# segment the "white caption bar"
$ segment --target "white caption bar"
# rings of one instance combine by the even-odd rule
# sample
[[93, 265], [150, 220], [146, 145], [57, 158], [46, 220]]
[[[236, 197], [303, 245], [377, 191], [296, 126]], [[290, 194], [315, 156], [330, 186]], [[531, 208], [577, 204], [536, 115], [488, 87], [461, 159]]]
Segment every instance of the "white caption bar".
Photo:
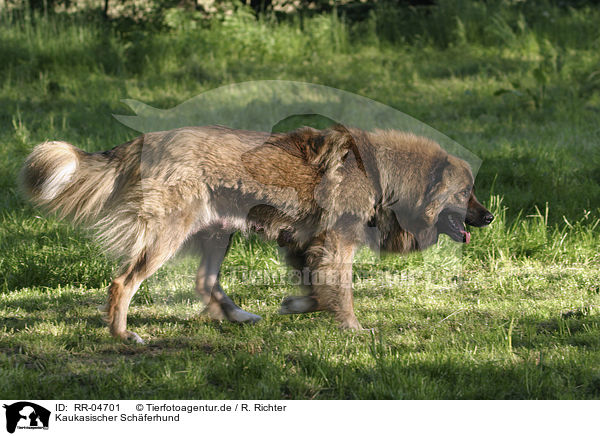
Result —
[[575, 434], [580, 431], [593, 430], [592, 422], [599, 405], [597, 401], [320, 401], [204, 401], [200, 400], [180, 401], [147, 400], [103, 401], [0, 400], [5, 407], [0, 420], [0, 434], [14, 434], [18, 436], [37, 435], [118, 435], [136, 431], [145, 433], [186, 432], [197, 434], [213, 431], [217, 434], [253, 434], [285, 436], [313, 432], [320, 434], [369, 435], [405, 434], [410, 435], [432, 434], [457, 435], [497, 435], [534, 433], [539, 434]]

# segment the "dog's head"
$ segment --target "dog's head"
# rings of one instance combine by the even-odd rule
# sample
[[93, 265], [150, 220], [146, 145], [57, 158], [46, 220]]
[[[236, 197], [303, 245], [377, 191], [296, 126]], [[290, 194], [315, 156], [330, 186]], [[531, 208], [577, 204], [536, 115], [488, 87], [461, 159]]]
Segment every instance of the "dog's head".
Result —
[[[474, 188], [467, 188], [455, 195], [457, 202], [449, 202], [439, 215], [436, 226], [438, 232], [446, 234], [457, 242], [470, 243], [471, 234], [465, 229], [464, 223], [476, 227], [481, 227], [489, 225], [494, 219], [493, 214], [486, 209], [476, 198], [474, 192]], [[464, 200], [465, 195], [467, 198], [465, 207]]]
[[[434, 180], [425, 196], [430, 201], [425, 208], [425, 221], [432, 225], [436, 234], [445, 233], [457, 242], [469, 243], [471, 236], [464, 224], [480, 227], [490, 224], [493, 220], [493, 215], [482, 205], [477, 200], [474, 193], [473, 178], [470, 168], [466, 162], [453, 156], [448, 155], [443, 165], [444, 169], [438, 175], [434, 175]], [[438, 241], [435, 235], [432, 242]]]
[[456, 242], [469, 243], [471, 236], [464, 224], [478, 227], [487, 226], [495, 218], [475, 197], [473, 184], [474, 180], [470, 167], [465, 161], [448, 154], [435, 143], [424, 138], [403, 134], [392, 134], [387, 131], [384, 136], [386, 149], [384, 154], [379, 156], [378, 167], [382, 170], [381, 178], [382, 201], [376, 214], [377, 226], [382, 233], [381, 244], [384, 251], [410, 251], [423, 249], [436, 243], [440, 233], [446, 234]]

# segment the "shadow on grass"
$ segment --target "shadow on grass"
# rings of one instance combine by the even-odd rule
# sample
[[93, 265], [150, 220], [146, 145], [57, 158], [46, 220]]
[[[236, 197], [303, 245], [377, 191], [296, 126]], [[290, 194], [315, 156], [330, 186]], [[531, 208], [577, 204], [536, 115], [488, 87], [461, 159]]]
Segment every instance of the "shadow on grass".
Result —
[[[529, 317], [520, 318], [514, 330], [511, 351], [501, 349], [503, 342], [487, 335], [474, 340], [469, 332], [477, 330], [478, 321], [471, 318], [463, 327], [462, 346], [443, 338], [437, 340], [437, 351], [418, 345], [398, 347], [389, 346], [387, 339], [401, 324], [382, 327], [380, 336], [336, 331], [323, 338], [323, 325], [335, 326], [326, 319], [316, 321], [308, 315], [265, 320], [263, 325], [251, 326], [206, 321], [196, 318], [187, 319], [170, 314], [152, 316], [135, 312], [129, 317], [131, 329], [142, 327], [153, 335], [144, 346], [123, 344], [108, 337], [99, 314], [79, 316], [66, 313], [57, 315], [61, 321], [73, 327], [53, 336], [44, 344], [43, 336], [17, 344], [13, 338], [0, 341], [3, 362], [8, 363], [18, 383], [8, 392], [7, 397], [66, 398], [204, 398], [307, 399], [400, 399], [451, 398], [474, 399], [594, 398], [600, 395], [600, 380], [596, 371], [598, 362], [590, 350], [598, 350], [597, 328], [588, 330], [587, 326], [600, 324], [600, 315], [571, 314], [548, 319]], [[51, 322], [42, 313], [51, 303], [43, 304], [44, 295], [27, 302], [20, 299], [10, 302], [10, 309], [37, 303], [41, 315], [39, 319], [32, 315], [5, 318], [4, 323], [11, 329], [35, 328], [38, 322]], [[75, 303], [63, 300], [73, 295], [53, 299], [58, 307], [65, 303], [67, 309], [86, 301], [86, 297], [77, 295]], [[423, 310], [420, 316], [432, 320], [442, 319], [448, 315], [442, 310]], [[478, 343], [484, 351], [479, 354], [466, 354], [463, 346]], [[430, 321], [422, 327], [451, 330], [453, 326]], [[500, 332], [501, 319], [486, 328]], [[164, 337], [163, 326], [179, 326]], [[569, 350], [558, 359], [557, 349]], [[496, 352], [485, 352], [491, 346]], [[35, 384], [27, 384], [34, 379], [39, 381]]]
[[145, 347], [121, 345], [116, 350], [108, 346], [96, 353], [51, 354], [37, 353], [24, 358], [13, 353], [12, 359], [19, 362], [22, 368], [18, 381], [38, 378], [38, 383], [29, 385], [19, 383], [8, 397], [65, 398], [84, 398], [95, 399], [122, 398], [291, 399], [543, 399], [596, 398], [600, 393], [600, 380], [595, 369], [586, 362], [566, 360], [539, 361], [532, 357], [506, 356], [494, 359], [475, 359], [450, 353], [446, 356], [376, 356], [363, 362], [349, 361], [341, 355], [326, 352], [321, 355], [310, 350], [282, 353], [272, 346], [253, 354], [243, 350], [215, 350], [213, 343], [192, 338], [167, 339]]

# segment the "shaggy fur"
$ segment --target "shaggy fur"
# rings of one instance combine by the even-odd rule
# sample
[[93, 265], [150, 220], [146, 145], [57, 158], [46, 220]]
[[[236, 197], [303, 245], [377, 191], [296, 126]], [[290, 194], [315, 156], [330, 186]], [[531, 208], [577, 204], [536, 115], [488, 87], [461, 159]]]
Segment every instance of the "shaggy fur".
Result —
[[261, 318], [238, 308], [224, 292], [218, 282], [221, 264], [229, 247], [230, 235], [237, 230], [258, 232], [286, 247], [291, 265], [309, 271], [308, 295], [286, 298], [282, 304], [281, 313], [297, 313], [318, 310], [331, 310], [342, 327], [360, 329], [353, 310], [351, 274], [354, 251], [362, 244], [398, 253], [424, 249], [435, 243], [441, 231], [459, 242], [468, 242], [470, 236], [461, 222], [477, 226], [488, 225], [494, 217], [474, 198], [472, 173], [465, 162], [448, 154], [433, 141], [398, 131], [367, 132], [338, 126], [322, 131], [306, 127], [286, 134], [271, 134], [210, 126], [149, 133], [105, 152], [88, 153], [64, 142], [48, 142], [38, 145], [27, 159], [21, 173], [21, 187], [36, 205], [94, 229], [102, 246], [122, 259], [122, 271], [110, 284], [106, 318], [113, 336], [142, 342], [138, 335], [126, 329], [127, 308], [140, 283], [152, 274], [187, 241], [202, 257], [195, 285], [211, 318], [253, 323]]

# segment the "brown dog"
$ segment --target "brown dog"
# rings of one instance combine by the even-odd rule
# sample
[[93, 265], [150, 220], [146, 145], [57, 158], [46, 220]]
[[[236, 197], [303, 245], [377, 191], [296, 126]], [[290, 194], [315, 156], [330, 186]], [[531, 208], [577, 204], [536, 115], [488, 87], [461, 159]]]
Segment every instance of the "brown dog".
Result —
[[459, 242], [469, 242], [470, 236], [462, 222], [478, 227], [489, 224], [494, 218], [473, 196], [473, 177], [467, 163], [448, 154], [433, 141], [398, 131], [367, 132], [338, 126], [322, 131], [304, 128], [285, 134], [271, 134], [210, 126], [185, 128], [146, 134], [106, 152], [88, 153], [64, 142], [48, 142], [38, 145], [27, 159], [21, 175], [23, 189], [35, 203], [72, 220], [94, 228], [101, 243], [124, 261], [122, 271], [110, 286], [107, 307], [107, 320], [112, 334], [117, 337], [142, 342], [138, 335], [125, 329], [129, 303], [142, 281], [152, 274], [188, 240], [203, 257], [197, 274], [196, 287], [211, 317], [238, 322], [256, 322], [260, 317], [242, 310], [229, 299], [219, 284], [219, 271], [229, 244], [229, 236], [236, 231], [257, 231], [287, 247], [291, 264], [310, 271], [309, 295], [286, 298], [280, 313], [298, 313], [319, 310], [332, 311], [342, 327], [360, 329], [353, 310], [351, 271], [354, 252], [362, 243], [399, 253], [425, 249], [436, 242], [440, 232]]

